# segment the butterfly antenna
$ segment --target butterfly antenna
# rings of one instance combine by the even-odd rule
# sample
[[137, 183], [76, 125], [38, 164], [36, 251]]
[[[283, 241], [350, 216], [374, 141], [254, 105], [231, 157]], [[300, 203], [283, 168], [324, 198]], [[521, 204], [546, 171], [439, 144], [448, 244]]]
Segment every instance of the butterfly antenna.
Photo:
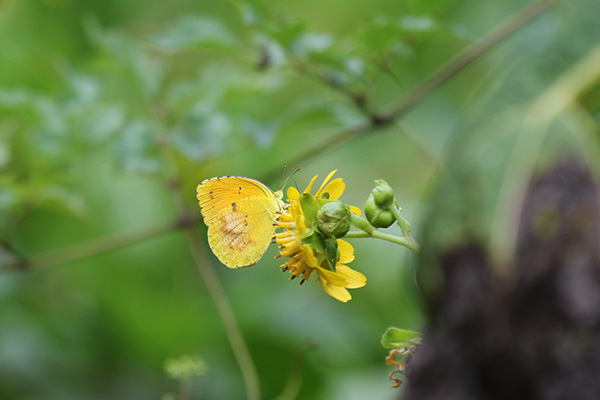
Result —
[[281, 189], [282, 191], [285, 187], [287, 183], [293, 176], [293, 175], [301, 170], [301, 168], [297, 168], [293, 173], [288, 176], [281, 187], [283, 189]]
[[282, 168], [282, 170], [278, 179], [276, 187], [278, 188], [280, 187], [280, 183], [284, 173], [287, 167], [287, 166], [284, 165]]

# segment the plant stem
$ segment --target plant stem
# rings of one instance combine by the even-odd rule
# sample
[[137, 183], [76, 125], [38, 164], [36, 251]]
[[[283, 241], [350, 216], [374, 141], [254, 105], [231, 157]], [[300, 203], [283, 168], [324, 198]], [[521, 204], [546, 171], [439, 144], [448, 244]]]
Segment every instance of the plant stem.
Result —
[[240, 368], [245, 383], [248, 400], [256, 400], [260, 399], [260, 389], [258, 375], [248, 348], [237, 320], [235, 314], [216, 272], [204, 249], [203, 242], [195, 228], [187, 228], [185, 231], [186, 238], [191, 252], [201, 277], [207, 288], [210, 296], [216, 307], [220, 318], [223, 324], [229, 342]]
[[[203, 239], [201, 239], [195, 226], [190, 224], [183, 229], [193, 258], [200, 275], [216, 308], [224, 327], [227, 338], [240, 368], [245, 385], [248, 400], [257, 400], [261, 399], [259, 380], [255, 366], [230, 302], [214, 268], [212, 263], [207, 254]], [[158, 148], [166, 166], [166, 183], [174, 203], [180, 215], [186, 215], [191, 214], [181, 189], [178, 166], [174, 156], [171, 152], [167, 140], [164, 136], [158, 144]]]
[[381, 239], [395, 243], [403, 246], [407, 248], [417, 254], [419, 253], [420, 246], [412, 237], [408, 236], [397, 236], [385, 233], [377, 230], [374, 230], [370, 233], [362, 231], [358, 231], [348, 232], [343, 238], [376, 238]]
[[362, 230], [364, 232], [349, 232], [343, 237], [348, 238], [362, 238], [373, 237], [389, 241], [406, 247], [415, 253], [418, 254], [420, 247], [418, 243], [410, 236], [397, 236], [378, 231], [364, 218], [353, 214], [351, 214], [351, 221], [354, 226]]
[[42, 254], [34, 256], [27, 260], [25, 270], [38, 270], [61, 265], [70, 262], [85, 258], [101, 253], [143, 241], [174, 230], [182, 228], [186, 224], [195, 222], [195, 220], [186, 221], [181, 218], [177, 219], [156, 224], [156, 225], [129, 232], [111, 235], [79, 244], [63, 250], [54, 251], [50, 253]]
[[397, 221], [397, 222], [400, 227], [403, 234], [403, 235], [408, 237], [411, 236], [411, 228], [409, 223], [401, 216], [400, 211], [393, 203], [389, 208], [389, 209], [392, 213]]

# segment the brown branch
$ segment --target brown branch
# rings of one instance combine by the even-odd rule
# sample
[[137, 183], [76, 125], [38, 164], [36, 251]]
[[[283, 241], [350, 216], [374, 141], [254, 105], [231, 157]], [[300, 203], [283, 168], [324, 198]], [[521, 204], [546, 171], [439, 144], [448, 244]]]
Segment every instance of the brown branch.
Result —
[[[535, 3], [521, 11], [479, 41], [475, 43], [427, 78], [419, 85], [395, 107], [386, 113], [378, 114], [370, 113], [371, 119], [367, 124], [353, 128], [344, 130], [288, 161], [289, 165], [294, 165], [323, 153], [326, 151], [388, 125], [404, 114], [429, 94], [483, 55], [544, 11], [557, 0], [546, 0]], [[179, 218], [175, 221], [160, 223], [155, 226], [137, 231], [113, 235], [77, 245], [72, 248], [43, 255], [33, 256], [30, 260], [22, 259], [16, 264], [18, 268], [24, 270], [36, 269], [59, 265], [68, 262], [95, 255], [154, 237], [172, 230], [184, 228], [180, 225], [183, 219]], [[280, 168], [269, 172], [262, 179], [267, 181], [276, 179], [280, 174]], [[199, 220], [199, 214], [192, 218], [194, 222]]]
[[[397, 119], [405, 114], [422, 100], [442, 85], [527, 24], [546, 10], [558, 0], [542, 0], [531, 5], [518, 12], [484, 37], [471, 45], [425, 79], [395, 106], [386, 112], [376, 113], [370, 113], [370, 121], [360, 126], [343, 130], [319, 143], [289, 160], [287, 164], [296, 165], [364, 135], [378, 130], [389, 125]], [[268, 181], [276, 179], [280, 172], [279, 167], [266, 173], [262, 180]]]
[[185, 216], [169, 221], [162, 222], [149, 227], [140, 228], [136, 230], [124, 233], [120, 233], [111, 235], [79, 244], [64, 250], [59, 250], [44, 254], [32, 256], [24, 259], [23, 270], [37, 270], [60, 265], [73, 261], [85, 258], [122, 247], [144, 241], [171, 231], [181, 229], [188, 226], [192, 226], [200, 219], [200, 215], [185, 214]]

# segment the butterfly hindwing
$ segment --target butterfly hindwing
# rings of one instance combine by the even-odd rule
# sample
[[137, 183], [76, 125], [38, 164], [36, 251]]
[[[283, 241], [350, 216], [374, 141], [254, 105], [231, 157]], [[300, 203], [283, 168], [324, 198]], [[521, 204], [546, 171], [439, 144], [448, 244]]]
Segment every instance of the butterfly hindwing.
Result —
[[208, 235], [209, 244], [221, 262], [231, 268], [254, 265], [267, 249], [275, 229], [275, 214], [265, 207], [263, 198], [252, 197], [239, 200], [227, 209], [223, 211], [209, 228]]

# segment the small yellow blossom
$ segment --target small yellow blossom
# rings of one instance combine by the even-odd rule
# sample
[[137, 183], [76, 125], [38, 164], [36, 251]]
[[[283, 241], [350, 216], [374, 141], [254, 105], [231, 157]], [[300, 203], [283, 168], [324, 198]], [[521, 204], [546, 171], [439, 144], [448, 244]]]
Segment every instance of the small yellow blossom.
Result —
[[[300, 202], [300, 194], [296, 188], [290, 187], [287, 192], [288, 206], [281, 215], [277, 225], [284, 230], [275, 234], [275, 240], [279, 247], [280, 257], [289, 257], [282, 267], [283, 271], [289, 271], [292, 275], [291, 280], [301, 276], [301, 284], [310, 278], [315, 271], [325, 293], [345, 303], [352, 298], [347, 289], [360, 288], [366, 284], [366, 278], [363, 274], [352, 269], [346, 265], [354, 260], [354, 249], [349, 243], [337, 238], [337, 250], [339, 255], [335, 264], [334, 271], [327, 267], [326, 254], [321, 254], [314, 246], [302, 241], [314, 233], [313, 227], [316, 221], [307, 221]], [[336, 171], [332, 171], [326, 178], [314, 196], [315, 199], [326, 199], [337, 200], [344, 192], [345, 184], [341, 178], [329, 181]], [[303, 194], [309, 194], [317, 177], [315, 175]], [[348, 207], [354, 213], [360, 215], [360, 209], [353, 206]]]

